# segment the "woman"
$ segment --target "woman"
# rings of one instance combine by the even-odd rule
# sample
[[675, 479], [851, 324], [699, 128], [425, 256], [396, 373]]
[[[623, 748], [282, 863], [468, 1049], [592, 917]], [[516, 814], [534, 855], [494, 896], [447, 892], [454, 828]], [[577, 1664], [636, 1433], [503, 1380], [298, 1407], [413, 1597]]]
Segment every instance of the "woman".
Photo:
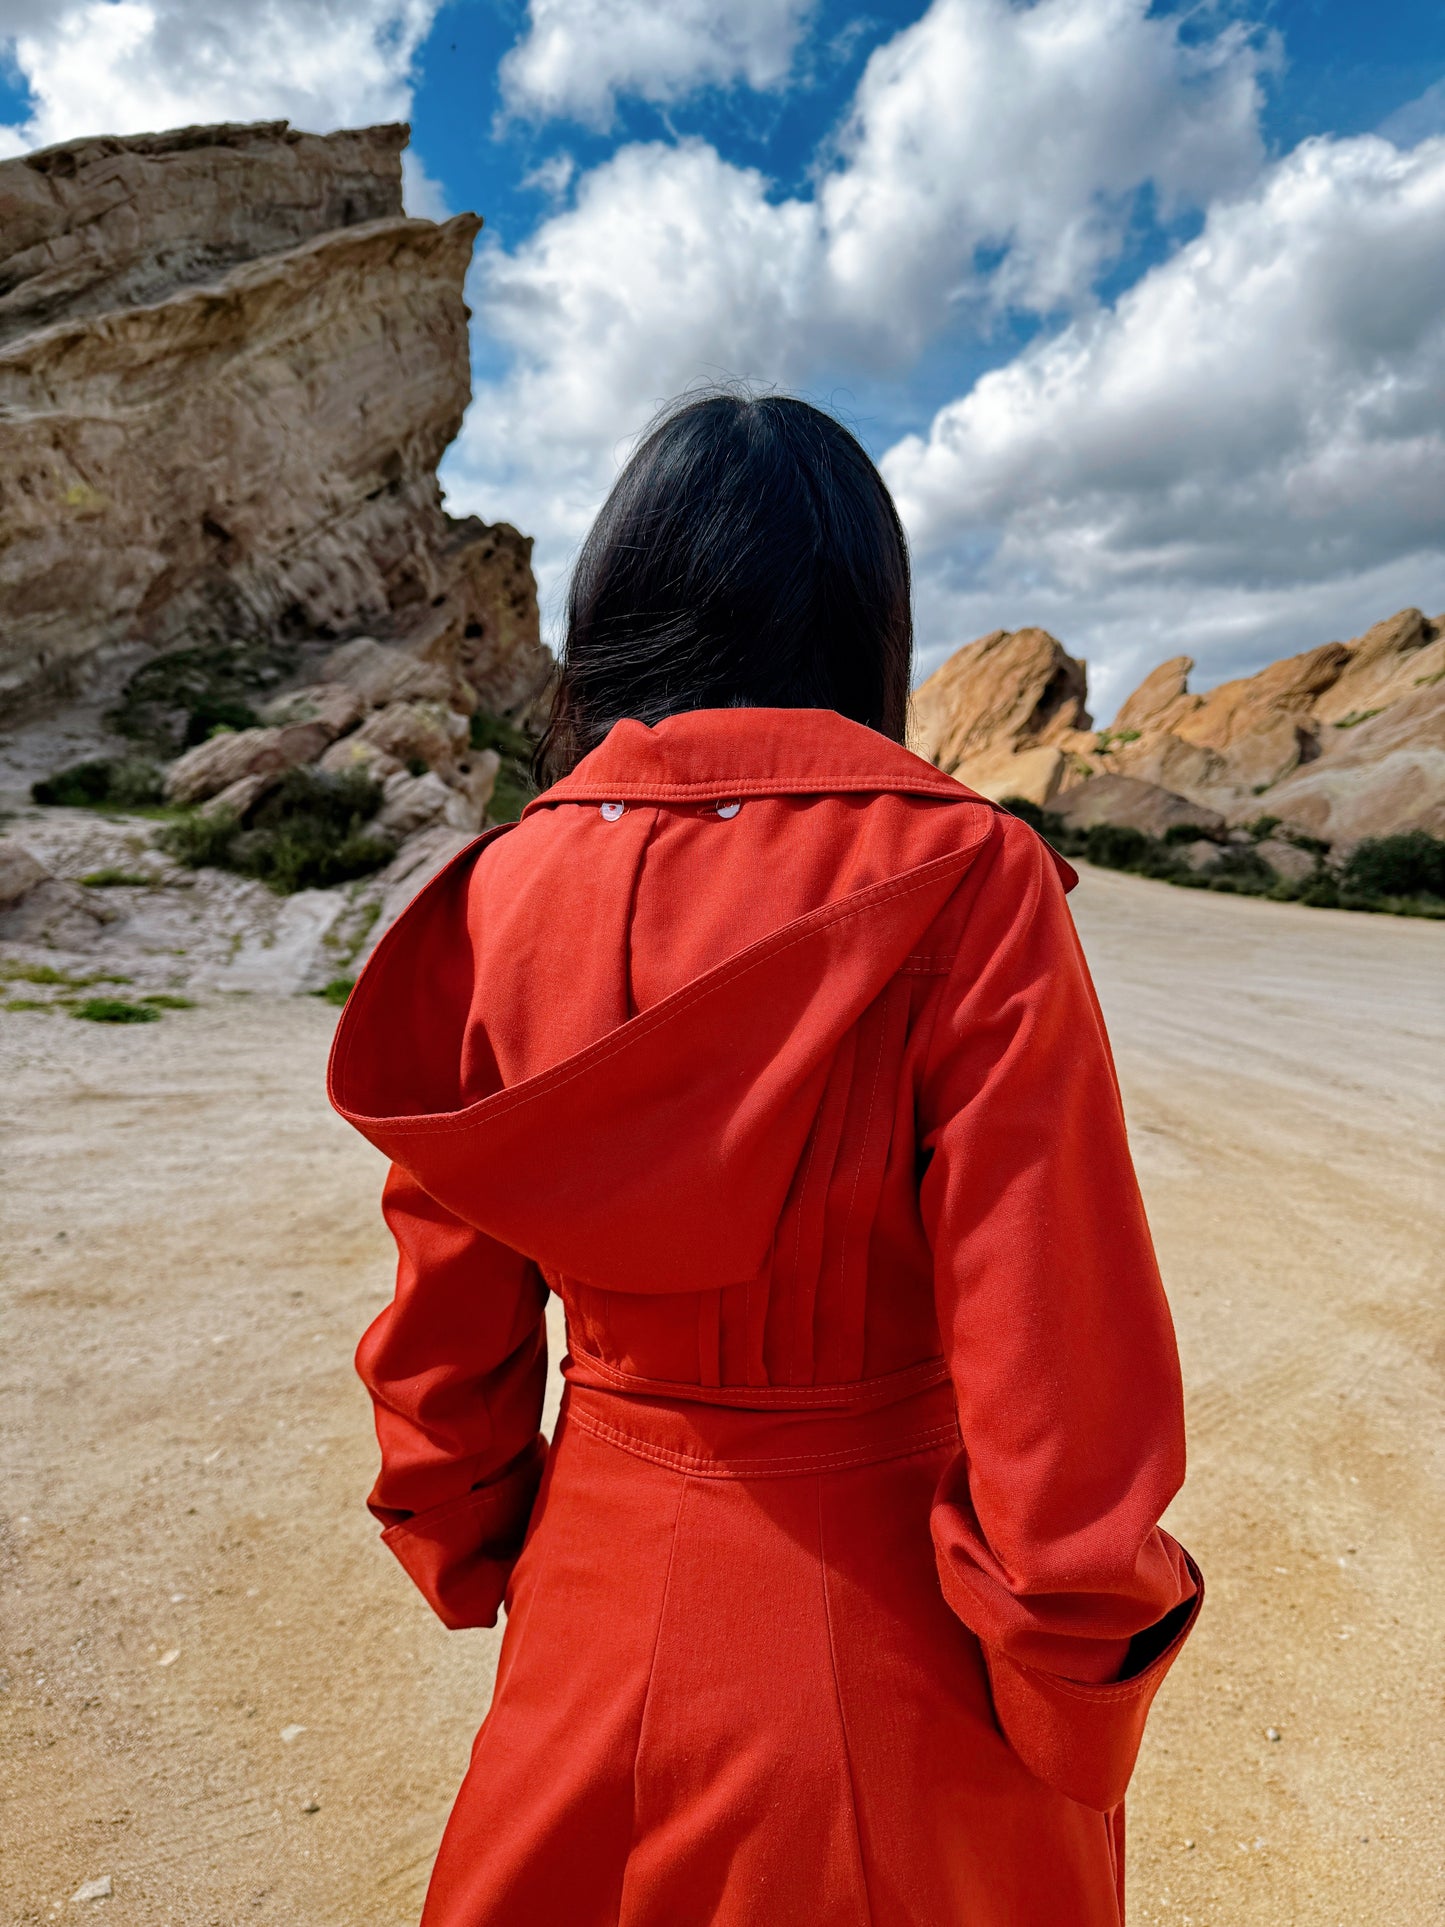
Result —
[[[357, 1363], [375, 1401], [383, 1465], [370, 1502], [389, 1544], [448, 1626], [506, 1625], [493, 1701], [439, 1852], [423, 1921], [437, 1927], [1113, 1927], [1122, 1917], [1122, 1802], [1149, 1703], [1199, 1607], [1199, 1573], [1156, 1521], [1183, 1476], [1179, 1370], [1099, 1011], [1063, 896], [1074, 875], [1030, 829], [903, 748], [912, 640], [907, 546], [881, 477], [843, 428], [802, 401], [721, 396], [681, 406], [633, 454], [581, 552], [541, 768], [549, 783], [515, 826], [483, 835], [432, 882], [378, 947], [341, 1020], [330, 1073], [335, 1106], [393, 1161], [383, 1206], [401, 1255], [395, 1299], [362, 1339]], [[551, 1446], [540, 1434], [548, 1290], [567, 1311], [566, 1394]]]

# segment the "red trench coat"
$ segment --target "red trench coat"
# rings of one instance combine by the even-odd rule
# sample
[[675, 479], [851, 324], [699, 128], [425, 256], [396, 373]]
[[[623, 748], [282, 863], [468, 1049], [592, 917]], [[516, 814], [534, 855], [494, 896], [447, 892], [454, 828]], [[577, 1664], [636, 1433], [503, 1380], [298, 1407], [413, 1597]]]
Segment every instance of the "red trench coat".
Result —
[[[513, 828], [481, 837], [432, 882], [379, 946], [340, 1022], [330, 1073], [336, 1108], [394, 1161], [383, 1206], [401, 1254], [395, 1298], [362, 1339], [358, 1365], [375, 1401], [383, 1465], [370, 1501], [390, 1546], [448, 1626], [506, 1624], [494, 1695], [437, 1859], [423, 1921], [433, 1927], [1115, 1927], [1122, 1917], [1122, 1802], [1150, 1702], [1198, 1610], [1200, 1576], [1157, 1521], [1184, 1472], [1176, 1347], [1133, 1171], [1104, 1026], [1065, 901], [1072, 873], [1029, 829], [894, 744], [827, 711], [728, 710], [621, 725]], [[564, 1407], [550, 1449], [541, 1434], [547, 1291], [561, 1294], [569, 1330]]]

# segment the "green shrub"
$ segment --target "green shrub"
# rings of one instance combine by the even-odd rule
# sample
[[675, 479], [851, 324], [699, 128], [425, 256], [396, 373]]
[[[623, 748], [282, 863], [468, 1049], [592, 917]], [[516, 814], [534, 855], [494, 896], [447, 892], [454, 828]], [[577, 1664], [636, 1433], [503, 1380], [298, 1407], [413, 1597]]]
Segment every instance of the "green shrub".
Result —
[[1088, 860], [1100, 867], [1122, 870], [1134, 869], [1148, 854], [1152, 840], [1143, 832], [1131, 826], [1107, 823], [1099, 823], [1089, 827], [1084, 836], [1084, 854]]
[[182, 746], [189, 748], [204, 742], [217, 735], [256, 727], [260, 720], [253, 707], [241, 700], [222, 696], [202, 698], [188, 713], [182, 735]]
[[515, 821], [537, 791], [531, 772], [532, 757], [536, 746], [533, 738], [513, 724], [479, 710], [470, 718], [470, 744], [474, 750], [495, 749], [501, 759], [495, 786], [487, 810], [487, 820], [494, 824]]
[[127, 807], [155, 805], [163, 801], [162, 775], [154, 764], [137, 758], [87, 760], [62, 770], [31, 785], [32, 800], [41, 805], [76, 807]]
[[1001, 799], [1000, 807], [1022, 820], [1041, 835], [1046, 835], [1049, 824], [1059, 820], [1040, 806], [1025, 798], [1018, 796], [1009, 796]]
[[158, 1021], [162, 1012], [148, 1003], [140, 1004], [113, 998], [100, 997], [87, 999], [75, 1005], [71, 1011], [71, 1016], [91, 1021], [109, 1023], [141, 1023]]
[[158, 656], [141, 665], [130, 678], [108, 720], [121, 734], [154, 747], [168, 756], [204, 740], [218, 727], [241, 729], [256, 724], [254, 701], [265, 697], [295, 669], [297, 658], [296, 646], [283, 642], [243, 640], [193, 646]]
[[177, 993], [154, 993], [141, 996], [139, 1001], [143, 1004], [159, 1010], [184, 1010], [196, 1008], [195, 1001]]
[[337, 976], [312, 994], [335, 1006], [343, 1006], [349, 997], [356, 981], [355, 977]]
[[396, 853], [390, 838], [364, 827], [381, 804], [381, 787], [362, 772], [329, 773], [307, 768], [291, 769], [255, 808], [244, 826], [231, 812], [194, 813], [164, 830], [157, 841], [188, 867], [220, 867], [257, 878], [283, 894], [342, 883], [382, 868]]
[[236, 867], [229, 862], [231, 848], [240, 828], [239, 818], [230, 809], [208, 812], [192, 811], [164, 827], [157, 835], [157, 846], [188, 867]]
[[1168, 827], [1164, 833], [1162, 840], [1167, 846], [1177, 846], [1203, 840], [1216, 840], [1213, 832], [1195, 825], [1186, 823], [1178, 823]]
[[1341, 870], [1340, 890], [1363, 895], [1388, 897], [1445, 896], [1445, 841], [1420, 829], [1363, 841], [1352, 853]]

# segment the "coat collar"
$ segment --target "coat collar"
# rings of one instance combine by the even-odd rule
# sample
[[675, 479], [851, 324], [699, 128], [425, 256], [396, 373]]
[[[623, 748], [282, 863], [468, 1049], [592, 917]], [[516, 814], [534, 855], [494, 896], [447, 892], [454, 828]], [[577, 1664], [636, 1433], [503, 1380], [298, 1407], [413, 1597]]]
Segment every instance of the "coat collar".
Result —
[[889, 791], [935, 796], [954, 802], [976, 797], [962, 785], [898, 743], [829, 709], [730, 708], [684, 711], [650, 727], [636, 720], [624, 719], [569, 774], [530, 803], [525, 815], [562, 802], [711, 802], [747, 796]]

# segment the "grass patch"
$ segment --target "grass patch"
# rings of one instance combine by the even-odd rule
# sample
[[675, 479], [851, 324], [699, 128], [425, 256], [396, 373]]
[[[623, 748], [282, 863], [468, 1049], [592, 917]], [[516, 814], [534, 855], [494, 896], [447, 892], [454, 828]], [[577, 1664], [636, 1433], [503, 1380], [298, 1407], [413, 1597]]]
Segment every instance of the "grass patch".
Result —
[[205, 740], [217, 729], [241, 730], [257, 724], [256, 706], [296, 669], [297, 647], [285, 642], [246, 640], [201, 645], [169, 652], [145, 663], [132, 674], [107, 721], [121, 734], [168, 757]]
[[487, 808], [487, 821], [494, 824], [516, 821], [537, 791], [531, 772], [531, 761], [536, 745], [532, 737], [514, 725], [481, 710], [470, 718], [470, 745], [474, 750], [495, 749], [500, 757], [500, 765], [492, 797]]
[[140, 758], [90, 759], [63, 769], [31, 785], [31, 800], [40, 805], [92, 808], [131, 808], [153, 806], [163, 803], [162, 774], [153, 762]]
[[1336, 720], [1333, 725], [1336, 729], [1349, 729], [1382, 713], [1379, 708], [1366, 710], [1352, 711], [1342, 718]]
[[160, 1020], [161, 1010], [152, 1007], [150, 1000], [143, 1003], [134, 1003], [122, 999], [100, 997], [87, 999], [75, 1004], [69, 1013], [76, 1018], [97, 1022], [123, 1024], [154, 1022]]
[[0, 1009], [11, 1011], [49, 1011], [56, 1007], [51, 1001], [26, 998], [13, 998], [0, 1005]]
[[348, 976], [337, 976], [311, 994], [337, 1007], [344, 1006], [355, 986], [356, 978]]
[[98, 983], [130, 984], [133, 980], [127, 975], [114, 975], [103, 972], [81, 977], [72, 976], [48, 965], [6, 960], [0, 962], [0, 982], [23, 982], [38, 986], [55, 986], [71, 989], [88, 988]]
[[1180, 843], [1202, 839], [1206, 834], [1176, 826], [1160, 839], [1128, 826], [1099, 824], [1083, 830], [1072, 827], [1060, 816], [1022, 798], [1005, 798], [1001, 806], [1027, 822], [1062, 855], [1184, 887], [1377, 914], [1445, 918], [1445, 840], [1418, 830], [1361, 842], [1342, 865], [1328, 866], [1328, 846], [1320, 839], [1286, 831], [1287, 840], [1315, 856], [1315, 869], [1300, 880], [1286, 879], [1274, 871], [1253, 845], [1275, 830], [1280, 819], [1263, 817], [1250, 826], [1251, 844], [1220, 842], [1218, 859], [1204, 869], [1195, 870], [1177, 854]]
[[192, 1009], [196, 1007], [195, 1001], [182, 995], [174, 993], [154, 993], [141, 996], [139, 1002], [159, 1010], [181, 1010]]
[[243, 822], [233, 812], [191, 812], [159, 833], [158, 844], [187, 867], [219, 867], [256, 878], [282, 894], [346, 882], [382, 868], [395, 854], [395, 842], [366, 826], [381, 804], [381, 787], [362, 772], [329, 773], [305, 767], [289, 771]]
[[94, 888], [131, 887], [152, 887], [157, 880], [152, 877], [127, 871], [111, 866], [107, 866], [87, 874], [80, 879], [83, 885]]

